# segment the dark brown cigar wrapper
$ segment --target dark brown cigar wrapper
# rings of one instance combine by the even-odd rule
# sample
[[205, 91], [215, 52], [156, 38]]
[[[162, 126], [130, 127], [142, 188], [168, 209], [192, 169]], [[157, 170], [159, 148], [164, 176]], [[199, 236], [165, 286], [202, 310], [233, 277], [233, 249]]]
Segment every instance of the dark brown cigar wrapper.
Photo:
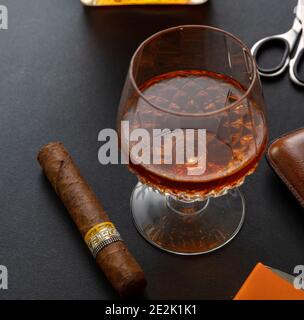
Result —
[[[100, 223], [110, 221], [101, 204], [91, 188], [81, 175], [77, 167], [68, 152], [60, 142], [52, 142], [42, 147], [38, 155], [38, 160], [45, 174], [68, 211], [73, 220], [83, 237], [91, 228]], [[124, 242], [118, 241], [105, 246], [97, 255], [95, 260], [112, 285], [121, 296], [128, 296], [140, 294], [144, 289], [146, 285], [145, 277], [142, 269], [128, 250]]]

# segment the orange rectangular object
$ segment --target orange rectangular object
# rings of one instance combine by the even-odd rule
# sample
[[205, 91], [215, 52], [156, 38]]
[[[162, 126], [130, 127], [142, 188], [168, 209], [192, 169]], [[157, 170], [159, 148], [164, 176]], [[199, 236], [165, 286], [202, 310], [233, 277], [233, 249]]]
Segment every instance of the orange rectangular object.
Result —
[[241, 288], [237, 294], [234, 298], [234, 300], [304, 300], [304, 291], [302, 290], [295, 289], [293, 285], [285, 279], [281, 277], [269, 268], [265, 266], [261, 263], [258, 263], [250, 274]]

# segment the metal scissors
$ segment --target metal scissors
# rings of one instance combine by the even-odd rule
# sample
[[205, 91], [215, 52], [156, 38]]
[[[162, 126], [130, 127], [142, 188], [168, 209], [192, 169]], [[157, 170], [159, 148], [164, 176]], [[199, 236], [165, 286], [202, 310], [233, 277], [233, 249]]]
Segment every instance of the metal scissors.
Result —
[[[298, 0], [297, 8], [296, 6], [295, 11], [296, 16], [292, 28], [287, 33], [276, 35], [264, 38], [256, 43], [251, 50], [252, 54], [256, 59], [261, 53], [264, 49], [266, 50], [265, 44], [275, 45], [279, 42], [284, 45], [284, 50], [282, 58], [280, 63], [276, 66], [272, 68], [263, 68], [257, 64], [258, 70], [260, 75], [267, 77], [274, 77], [279, 75], [283, 73], [289, 65], [289, 72], [291, 80], [295, 83], [301, 86], [304, 86], [304, 77], [301, 78], [300, 71], [299, 73], [301, 59], [304, 58], [304, 0]], [[298, 47], [295, 54], [292, 59], [291, 56], [296, 44], [299, 37]]]

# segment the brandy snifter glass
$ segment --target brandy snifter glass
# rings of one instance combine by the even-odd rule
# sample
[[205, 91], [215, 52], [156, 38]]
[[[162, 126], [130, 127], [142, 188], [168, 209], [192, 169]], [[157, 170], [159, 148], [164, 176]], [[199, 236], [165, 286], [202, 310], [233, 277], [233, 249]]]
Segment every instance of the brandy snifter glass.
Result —
[[[128, 158], [128, 167], [139, 179], [131, 198], [131, 208], [135, 224], [138, 230], [147, 241], [162, 249], [172, 253], [188, 255], [201, 254], [216, 250], [229, 242], [238, 232], [243, 224], [245, 212], [244, 199], [239, 189], [246, 177], [254, 172], [265, 150], [267, 142], [267, 129], [263, 94], [255, 63], [248, 48], [236, 37], [222, 30], [210, 27], [197, 25], [188, 25], [167, 29], [152, 36], [142, 43], [133, 55], [121, 99], [118, 116], [118, 126], [121, 150]], [[162, 145], [147, 143], [141, 152], [149, 151], [151, 161], [139, 161], [140, 155], [134, 153], [135, 142], [130, 141], [130, 131], [141, 128], [153, 136], [157, 128], [163, 142]], [[185, 148], [191, 131], [195, 153], [189, 156], [185, 149], [184, 162], [178, 161], [176, 154]], [[176, 133], [168, 146], [165, 139], [167, 134], [172, 136], [172, 132]], [[168, 150], [172, 152], [171, 163], [166, 162]], [[121, 123], [128, 124], [128, 130], [121, 129]], [[198, 154], [200, 145], [205, 154]], [[157, 163], [153, 162], [153, 157], [159, 159]], [[204, 132], [203, 139], [197, 139]]]

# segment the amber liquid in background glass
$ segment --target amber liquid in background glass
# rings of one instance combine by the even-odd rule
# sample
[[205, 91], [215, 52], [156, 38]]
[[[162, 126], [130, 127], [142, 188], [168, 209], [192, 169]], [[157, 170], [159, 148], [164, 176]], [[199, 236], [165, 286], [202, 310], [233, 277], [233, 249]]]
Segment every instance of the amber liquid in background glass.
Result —
[[209, 0], [81, 0], [81, 1], [84, 5], [93, 6], [111, 6], [132, 5], [148, 5], [155, 4], [159, 5], [178, 4], [201, 4], [206, 2]]
[[[130, 124], [130, 130], [137, 128], [144, 128], [148, 130], [155, 128], [161, 129], [168, 128], [172, 130], [177, 128], [186, 129], [207, 129], [207, 169], [202, 175], [189, 175], [187, 169], [197, 165], [193, 163], [193, 159], [185, 159], [185, 164], [149, 164], [134, 165], [131, 160], [129, 166], [131, 171], [135, 172], [141, 181], [162, 191], [174, 194], [183, 194], [190, 198], [195, 195], [202, 197], [213, 195], [219, 195], [226, 190], [241, 184], [246, 176], [254, 171], [266, 147], [267, 137], [265, 120], [258, 106], [248, 107], [249, 101], [245, 99], [239, 106], [222, 111], [227, 106], [238, 100], [245, 92], [241, 85], [231, 78], [211, 72], [190, 70], [172, 72], [155, 77], [146, 82], [140, 89], [147, 100], [154, 105], [159, 106], [161, 110], [152, 107], [141, 97], [136, 99], [132, 98], [128, 101], [122, 120], [128, 120]], [[151, 154], [157, 152], [164, 156], [164, 148], [160, 150], [151, 149]], [[207, 116], [206, 114], [222, 110], [215, 114]], [[165, 111], [173, 111], [175, 115], [170, 114]], [[192, 117], [182, 116], [183, 112]], [[172, 147], [175, 151], [174, 139]], [[173, 150], [173, 163], [175, 158]]]

